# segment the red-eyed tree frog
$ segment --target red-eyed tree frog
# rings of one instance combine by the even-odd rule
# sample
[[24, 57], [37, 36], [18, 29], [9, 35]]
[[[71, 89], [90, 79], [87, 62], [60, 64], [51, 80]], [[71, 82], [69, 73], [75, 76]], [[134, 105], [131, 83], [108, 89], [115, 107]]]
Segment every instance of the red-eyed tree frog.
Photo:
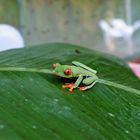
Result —
[[[61, 77], [68, 78], [77, 78], [76, 82], [74, 83], [67, 83], [61, 87], [65, 88], [69, 88], [69, 91], [71, 91], [75, 88], [78, 88], [80, 90], [85, 90], [90, 88], [94, 86], [97, 81], [98, 77], [96, 75], [97, 71], [96, 71], [81, 63], [76, 61], [73, 61], [72, 64], [74, 65], [62, 65], [58, 63], [54, 64], [53, 65], [53, 74], [54, 74]], [[85, 85], [81, 87], [79, 86], [81, 83]]]

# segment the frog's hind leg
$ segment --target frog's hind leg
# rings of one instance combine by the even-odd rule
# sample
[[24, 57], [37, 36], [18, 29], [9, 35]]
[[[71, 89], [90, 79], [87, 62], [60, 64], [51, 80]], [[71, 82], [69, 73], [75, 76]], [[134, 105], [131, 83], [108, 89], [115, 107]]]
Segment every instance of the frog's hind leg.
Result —
[[86, 90], [91, 88], [95, 85], [97, 81], [94, 81], [91, 85], [82, 87], [79, 87], [79, 90]]
[[79, 90], [86, 90], [93, 87], [96, 83], [97, 82], [97, 78], [93, 77], [87, 77], [89, 78], [85, 78], [82, 83], [87, 86], [79, 87], [78, 86]]

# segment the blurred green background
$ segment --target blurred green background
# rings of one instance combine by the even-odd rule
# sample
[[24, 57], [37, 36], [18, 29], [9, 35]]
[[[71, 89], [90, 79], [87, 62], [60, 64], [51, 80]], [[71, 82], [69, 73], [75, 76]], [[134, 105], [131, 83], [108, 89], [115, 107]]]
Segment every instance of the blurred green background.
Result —
[[4, 23], [11, 24], [17, 27], [19, 26], [19, 22], [18, 9], [18, 5], [16, 0], [11, 0], [7, 1], [3, 0], [0, 0], [0, 23]]
[[[105, 52], [109, 52], [113, 54], [123, 58], [128, 56], [127, 49], [127, 45], [122, 43], [121, 45], [116, 47], [114, 52], [112, 52], [106, 48], [103, 40], [102, 33], [99, 27], [99, 22], [101, 19], [118, 18], [124, 19], [124, 21], [127, 21], [126, 4], [126, 0], [11, 0], [7, 1], [3, 0], [0, 0], [0, 23], [7, 23], [12, 25], [19, 29], [25, 41], [26, 46], [32, 46], [40, 44], [51, 42], [64, 42], [69, 43], [76, 44], [101, 51]], [[140, 18], [139, 12], [140, 10], [140, 0], [131, 0], [131, 17], [132, 23]], [[133, 39], [134, 43], [133, 47], [134, 49], [134, 55], [140, 51], [139, 46], [140, 40], [139, 42], [140, 31], [137, 31], [134, 35]]]

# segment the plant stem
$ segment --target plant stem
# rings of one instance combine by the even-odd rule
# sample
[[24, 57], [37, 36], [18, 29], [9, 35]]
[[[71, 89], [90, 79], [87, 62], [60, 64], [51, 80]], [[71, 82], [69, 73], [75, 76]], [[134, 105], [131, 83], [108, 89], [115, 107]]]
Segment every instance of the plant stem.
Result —
[[98, 79], [97, 82], [110, 86], [115, 87], [119, 89], [126, 90], [124, 91], [132, 92], [136, 94], [140, 95], [140, 91], [131, 87], [130, 87], [116, 83], [106, 80], [102, 79]]
[[46, 69], [40, 69], [32, 68], [18, 67], [2, 67], [1, 66], [0, 71], [14, 71], [27, 72], [34, 72], [41, 73], [52, 74], [54, 73], [50, 70]]

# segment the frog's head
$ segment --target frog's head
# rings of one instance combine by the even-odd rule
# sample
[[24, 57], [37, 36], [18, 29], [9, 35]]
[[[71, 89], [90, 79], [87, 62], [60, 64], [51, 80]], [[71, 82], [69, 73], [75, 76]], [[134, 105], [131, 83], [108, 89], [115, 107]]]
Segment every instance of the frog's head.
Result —
[[58, 63], [54, 63], [56, 64], [53, 64], [53, 73], [58, 76], [66, 78], [71, 78], [72, 76], [72, 67], [68, 65], [62, 65]]

